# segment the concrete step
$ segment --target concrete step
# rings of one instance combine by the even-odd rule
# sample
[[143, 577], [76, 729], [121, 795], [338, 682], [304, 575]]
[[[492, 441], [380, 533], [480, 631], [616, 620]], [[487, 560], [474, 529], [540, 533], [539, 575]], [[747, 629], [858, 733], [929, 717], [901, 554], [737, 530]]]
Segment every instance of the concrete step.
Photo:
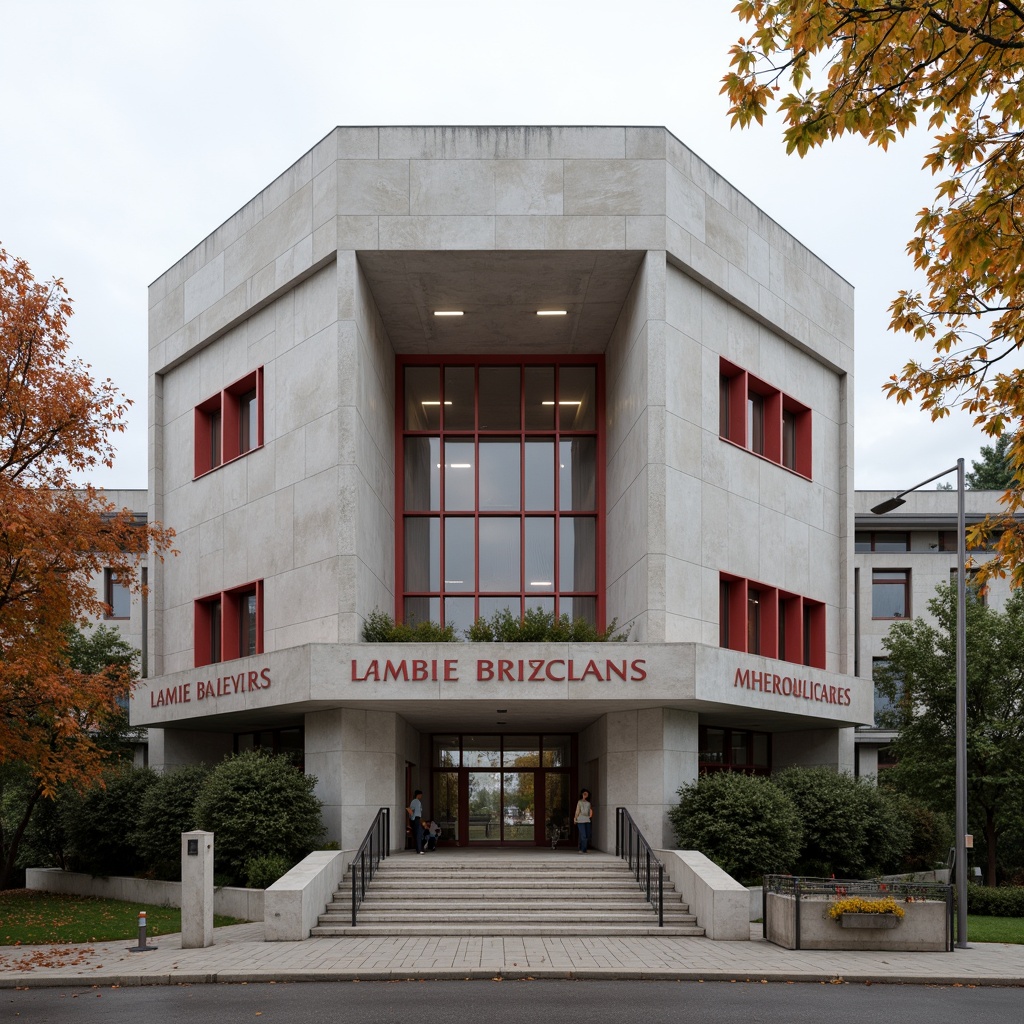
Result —
[[311, 936], [318, 937], [360, 936], [365, 937], [440, 936], [444, 937], [477, 936], [583, 937], [598, 935], [604, 937], [627, 936], [652, 936], [661, 937], [678, 936], [697, 937], [705, 935], [701, 927], [669, 925], [658, 927], [656, 918], [651, 917], [648, 924], [618, 924], [582, 925], [577, 923], [563, 924], [544, 924], [540, 923], [518, 924], [511, 923], [469, 924], [444, 922], [428, 925], [390, 924], [385, 925], [361, 924], [355, 928], [339, 925], [318, 925], [312, 929]]
[[[450, 902], [411, 906], [399, 901], [380, 901], [367, 899], [360, 904], [358, 916], [388, 914], [395, 915], [400, 919], [430, 915], [436, 919], [447, 918], [460, 914], [487, 915], [493, 919], [509, 919], [520, 916], [569, 915], [610, 916], [615, 914], [656, 912], [651, 905], [640, 899], [628, 902], [596, 903], [583, 906], [577, 903], [563, 902], [544, 903], [531, 906], [504, 901], [500, 902], [467, 901], [456, 904]], [[326, 914], [342, 915], [351, 914], [351, 901], [337, 901], [327, 905]], [[682, 903], [664, 906], [664, 914], [676, 916], [689, 914], [689, 909]]]
[[[401, 908], [414, 913], [446, 913], [454, 906], [499, 912], [504, 909], [519, 910], [542, 910], [547, 909], [570, 910], [584, 906], [597, 906], [610, 909], [631, 909], [638, 906], [645, 907], [649, 905], [644, 895], [638, 891], [614, 899], [581, 901], [568, 898], [524, 898], [523, 894], [516, 894], [511, 898], [507, 896], [477, 897], [455, 894], [448, 896], [438, 893], [416, 900], [401, 898], [395, 895], [377, 893], [370, 890], [360, 905], [366, 908], [380, 909]], [[327, 907], [327, 911], [341, 911], [351, 907], [351, 895], [339, 894]], [[687, 912], [689, 908], [679, 899], [671, 901], [665, 899], [664, 906], [674, 912]]]

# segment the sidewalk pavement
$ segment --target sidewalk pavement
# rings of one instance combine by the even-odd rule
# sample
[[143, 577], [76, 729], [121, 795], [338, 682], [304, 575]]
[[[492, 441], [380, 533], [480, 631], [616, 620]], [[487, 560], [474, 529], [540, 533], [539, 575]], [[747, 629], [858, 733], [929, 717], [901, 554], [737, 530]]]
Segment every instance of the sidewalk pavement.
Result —
[[751, 942], [726, 942], [684, 937], [437, 937], [358, 937], [314, 938], [299, 942], [264, 942], [262, 922], [216, 928], [213, 947], [182, 950], [180, 933], [150, 939], [153, 951], [129, 952], [130, 940], [77, 944], [22, 947], [0, 946], [0, 988], [161, 985], [172, 984], [433, 979], [591, 979], [851, 983], [889, 983], [943, 985], [1024, 985], [1024, 945], [982, 943], [949, 953], [908, 953], [805, 951], [786, 950], [762, 940], [760, 925], [751, 925]]

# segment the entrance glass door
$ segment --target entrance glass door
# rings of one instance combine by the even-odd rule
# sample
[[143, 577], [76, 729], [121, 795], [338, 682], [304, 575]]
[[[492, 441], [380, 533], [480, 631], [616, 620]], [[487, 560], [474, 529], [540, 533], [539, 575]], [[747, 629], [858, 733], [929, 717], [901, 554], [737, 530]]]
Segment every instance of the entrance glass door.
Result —
[[469, 808], [468, 821], [469, 831], [468, 838], [470, 843], [499, 841], [501, 837], [501, 772], [469, 771], [467, 775]]
[[571, 837], [572, 788], [575, 783], [573, 760], [576, 739], [568, 735], [435, 734], [432, 738], [433, 756], [431, 816], [442, 826], [441, 842], [447, 845], [522, 844], [549, 846], [553, 839], [567, 845]]

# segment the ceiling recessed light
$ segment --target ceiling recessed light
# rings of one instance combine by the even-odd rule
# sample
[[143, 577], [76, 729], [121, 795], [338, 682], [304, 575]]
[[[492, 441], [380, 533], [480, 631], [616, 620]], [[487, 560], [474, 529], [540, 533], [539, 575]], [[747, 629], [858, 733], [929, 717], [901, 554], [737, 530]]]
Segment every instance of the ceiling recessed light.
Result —
[[567, 315], [567, 310], [538, 310], [536, 315], [541, 316], [563, 316]]
[[459, 317], [464, 315], [464, 311], [458, 310], [439, 310], [434, 312], [435, 317]]
[[[557, 404], [561, 406], [571, 406], [573, 405], [578, 406], [582, 404], [582, 400], [560, 400]], [[554, 401], [542, 401], [542, 406], [552, 406], [556, 404]]]
[[[442, 404], [439, 400], [423, 400], [420, 405], [427, 406], [439, 406]], [[452, 404], [451, 400], [447, 400], [442, 403], [447, 406], [451, 406]]]

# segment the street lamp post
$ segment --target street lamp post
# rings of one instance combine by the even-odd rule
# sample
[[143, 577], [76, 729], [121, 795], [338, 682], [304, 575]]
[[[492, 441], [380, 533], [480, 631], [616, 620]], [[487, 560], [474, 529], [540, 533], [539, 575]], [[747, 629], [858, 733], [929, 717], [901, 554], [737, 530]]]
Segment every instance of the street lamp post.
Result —
[[956, 826], [955, 849], [955, 882], [957, 894], [957, 948], [967, 948], [967, 826], [966, 649], [966, 584], [967, 564], [965, 528], [965, 486], [964, 459], [960, 458], [954, 466], [890, 498], [871, 509], [874, 514], [882, 515], [904, 504], [903, 496], [953, 472], [957, 473], [957, 561], [956, 677], [955, 742], [955, 812]]

